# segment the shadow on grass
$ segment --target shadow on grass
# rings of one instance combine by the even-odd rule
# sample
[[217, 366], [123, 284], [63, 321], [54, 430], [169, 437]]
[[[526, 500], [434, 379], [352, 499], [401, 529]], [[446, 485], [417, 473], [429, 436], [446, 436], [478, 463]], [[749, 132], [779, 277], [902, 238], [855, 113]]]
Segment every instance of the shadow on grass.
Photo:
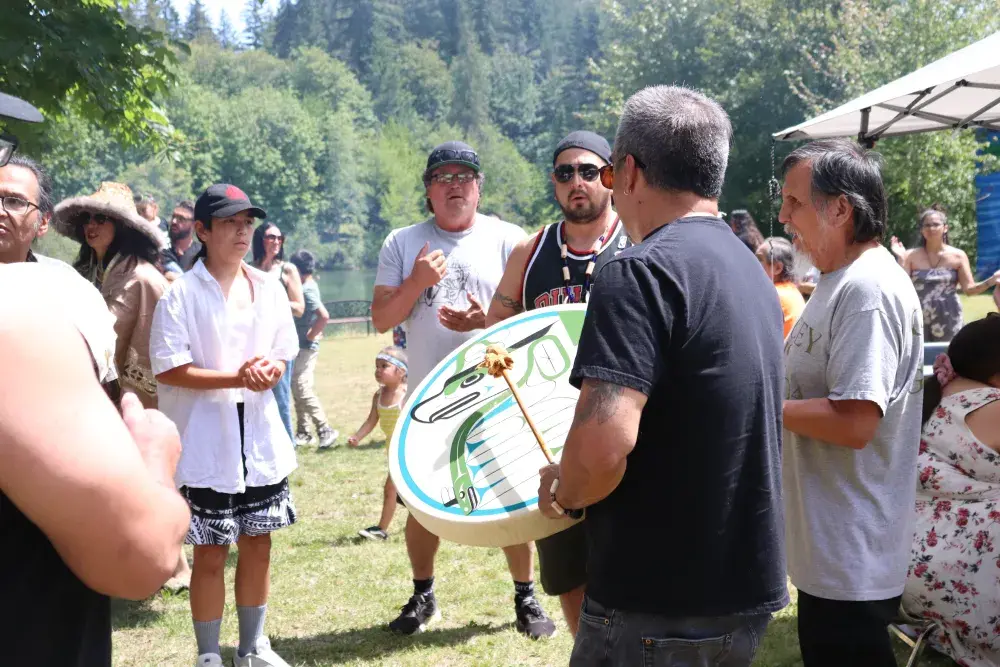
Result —
[[162, 612], [153, 608], [152, 604], [155, 598], [137, 601], [112, 598], [111, 603], [111, 621], [113, 630], [151, 627], [162, 617]]
[[323, 538], [292, 540], [291, 545], [297, 547], [303, 547], [307, 548], [316, 546], [334, 548], [359, 546], [374, 543], [356, 533], [337, 537], [333, 539]]
[[303, 663], [328, 662], [335, 664], [349, 662], [375, 660], [400, 651], [410, 651], [416, 648], [440, 648], [464, 643], [476, 637], [485, 636], [507, 631], [514, 624], [490, 625], [471, 622], [462, 627], [435, 629], [413, 636], [400, 636], [389, 631], [386, 625], [364, 628], [358, 628], [317, 635], [311, 637], [272, 639], [272, 646], [286, 661]]

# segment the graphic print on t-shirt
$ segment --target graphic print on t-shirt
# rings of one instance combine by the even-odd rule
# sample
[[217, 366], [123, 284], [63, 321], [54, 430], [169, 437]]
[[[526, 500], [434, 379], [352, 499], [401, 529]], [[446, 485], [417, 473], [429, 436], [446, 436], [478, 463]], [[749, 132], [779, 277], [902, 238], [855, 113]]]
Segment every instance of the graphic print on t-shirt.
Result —
[[438, 284], [425, 289], [420, 298], [421, 303], [428, 307], [438, 304], [453, 307], [462, 302], [469, 292], [476, 294], [479, 289], [479, 279], [473, 266], [453, 254], [446, 259], [447, 273]]

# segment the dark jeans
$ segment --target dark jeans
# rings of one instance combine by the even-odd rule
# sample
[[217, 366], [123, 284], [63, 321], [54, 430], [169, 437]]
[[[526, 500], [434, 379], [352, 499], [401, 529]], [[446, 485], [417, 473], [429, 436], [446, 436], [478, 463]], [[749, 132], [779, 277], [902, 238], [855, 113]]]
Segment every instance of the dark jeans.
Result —
[[749, 667], [771, 618], [771, 614], [713, 617], [668, 617], [644, 613], [619, 611], [603, 607], [588, 596], [585, 600], [570, 663], [571, 667], [610, 667], [614, 666], [671, 667]]
[[836, 601], [816, 597], [798, 590], [798, 630], [801, 653], [805, 667], [897, 667], [887, 626], [897, 616], [901, 597], [875, 601]]

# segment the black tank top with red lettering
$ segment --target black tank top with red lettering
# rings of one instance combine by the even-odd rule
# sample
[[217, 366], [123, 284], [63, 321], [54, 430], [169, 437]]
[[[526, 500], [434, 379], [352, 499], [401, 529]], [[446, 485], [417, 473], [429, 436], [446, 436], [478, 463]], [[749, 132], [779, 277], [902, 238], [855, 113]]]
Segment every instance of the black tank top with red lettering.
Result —
[[[539, 235], [526, 264], [521, 295], [525, 310], [540, 308], [567, 302], [563, 273], [563, 262], [561, 254], [564, 221], [546, 226]], [[602, 266], [609, 260], [631, 244], [623, 224], [617, 218], [597, 256], [591, 278], [591, 284], [595, 280]], [[592, 251], [576, 249], [569, 246], [567, 259], [570, 275], [570, 287], [574, 303], [582, 303], [586, 270]]]

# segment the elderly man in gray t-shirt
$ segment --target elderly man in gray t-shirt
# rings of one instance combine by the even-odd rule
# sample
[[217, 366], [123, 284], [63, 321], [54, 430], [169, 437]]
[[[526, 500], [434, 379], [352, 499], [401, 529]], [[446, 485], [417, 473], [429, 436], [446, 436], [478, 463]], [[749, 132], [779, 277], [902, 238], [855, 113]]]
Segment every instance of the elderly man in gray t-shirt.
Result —
[[810, 301], [786, 341], [786, 399], [784, 403], [783, 483], [789, 575], [799, 591], [799, 640], [805, 667], [857, 665], [896, 667], [886, 626], [896, 613], [905, 583], [911, 539], [921, 416], [922, 356], [922, 319], [920, 303], [910, 280], [880, 242], [886, 227], [886, 201], [877, 156], [848, 141], [820, 141], [796, 149], [784, 162], [783, 206], [779, 217], [796, 244], [822, 273]]

